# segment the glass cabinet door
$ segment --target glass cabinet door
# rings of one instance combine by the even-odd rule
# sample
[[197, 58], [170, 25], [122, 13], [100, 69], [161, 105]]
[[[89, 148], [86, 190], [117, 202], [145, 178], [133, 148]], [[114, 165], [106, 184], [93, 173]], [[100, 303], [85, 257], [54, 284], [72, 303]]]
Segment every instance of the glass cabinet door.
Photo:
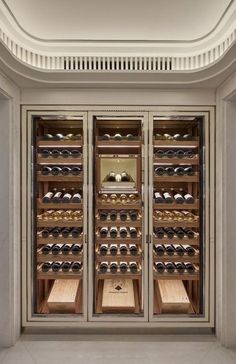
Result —
[[84, 164], [86, 137], [83, 118], [73, 115], [49, 115], [33, 116], [32, 121], [31, 143], [32, 159], [32, 198], [31, 202], [32, 216], [32, 274], [33, 291], [32, 304], [32, 315], [46, 315], [83, 314], [84, 300], [83, 288], [85, 269], [84, 264], [85, 260], [86, 216], [86, 193], [84, 189], [86, 182], [86, 168]]
[[206, 234], [207, 204], [207, 196], [206, 187], [208, 183], [206, 179], [206, 132], [207, 128], [204, 117], [183, 115], [169, 115], [161, 116], [156, 116], [153, 121], [152, 135], [150, 135], [152, 141], [151, 152], [153, 156], [150, 168], [153, 182], [153, 192], [150, 198], [150, 205], [152, 217], [150, 228], [152, 236], [150, 258], [153, 293], [152, 298], [153, 316], [157, 318], [164, 317], [168, 315], [196, 317], [205, 314], [205, 286], [204, 282], [206, 271], [206, 254], [207, 238]]
[[147, 177], [146, 158], [145, 147], [145, 134], [147, 139], [147, 131], [144, 133], [144, 119], [139, 117], [94, 116], [92, 137], [93, 149], [93, 223], [94, 228], [92, 233], [93, 255], [93, 317], [103, 317], [107, 315], [118, 316], [122, 315], [134, 317], [144, 317], [144, 311], [144, 260], [145, 225], [146, 221], [145, 212], [147, 208], [147, 193], [145, 189], [145, 181]]

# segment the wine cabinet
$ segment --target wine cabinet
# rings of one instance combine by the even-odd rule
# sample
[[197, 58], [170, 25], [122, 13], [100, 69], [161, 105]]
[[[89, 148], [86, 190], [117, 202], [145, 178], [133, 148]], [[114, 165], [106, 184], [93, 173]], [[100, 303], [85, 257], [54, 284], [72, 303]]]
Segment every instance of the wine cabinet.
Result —
[[169, 108], [160, 108], [154, 111], [127, 111], [117, 108], [98, 111], [59, 107], [56, 112], [52, 107], [33, 108], [25, 111], [22, 128], [22, 243], [23, 281], [23, 311], [24, 325], [82, 325], [89, 327], [100, 325], [124, 325], [128, 324], [155, 327], [165, 326], [184, 327], [212, 327], [214, 322], [214, 161], [214, 121], [209, 111]]

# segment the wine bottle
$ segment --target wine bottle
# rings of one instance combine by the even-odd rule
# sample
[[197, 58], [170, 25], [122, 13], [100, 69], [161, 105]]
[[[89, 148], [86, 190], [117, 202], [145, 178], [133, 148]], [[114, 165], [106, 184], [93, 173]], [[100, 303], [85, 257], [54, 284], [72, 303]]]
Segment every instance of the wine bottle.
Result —
[[187, 271], [189, 274], [193, 274], [195, 271], [195, 269], [192, 263], [185, 263], [185, 267]]
[[194, 175], [194, 171], [193, 167], [189, 166], [189, 167], [184, 168], [184, 174], [188, 175], [189, 176], [193, 176]]
[[165, 173], [170, 176], [174, 175], [175, 171], [176, 170], [172, 167], [166, 167], [165, 169]]
[[110, 135], [108, 134], [104, 134], [102, 137], [103, 140], [110, 140]]
[[72, 198], [71, 201], [73, 203], [81, 203], [81, 195], [79, 193], [75, 193]]
[[116, 210], [111, 210], [110, 214], [110, 218], [113, 222], [114, 221], [117, 219], [117, 214]]
[[194, 154], [192, 150], [188, 150], [184, 152], [186, 158], [191, 158], [195, 155]]
[[175, 233], [179, 239], [183, 239], [185, 234], [183, 230], [181, 229], [183, 228], [177, 227], [173, 229]]
[[163, 194], [165, 201], [163, 202], [168, 203], [173, 203], [173, 198], [169, 192], [168, 191], [164, 191], [166, 192], [163, 192]]
[[63, 272], [68, 272], [70, 269], [72, 263], [70, 262], [63, 262], [61, 268]]
[[58, 140], [59, 141], [64, 139], [64, 138], [63, 134], [59, 133], [55, 134], [53, 138], [54, 140]]
[[108, 174], [107, 179], [107, 181], [111, 182], [115, 182], [116, 178], [115, 180], [115, 173], [116, 172], [112, 171]]
[[107, 272], [108, 268], [108, 263], [106, 262], [101, 262], [100, 266], [99, 267], [100, 272], [104, 274], [105, 273]]
[[168, 245], [165, 245], [165, 248], [167, 255], [172, 256], [174, 255], [175, 251], [174, 247], [170, 244], [166, 244]]
[[154, 195], [155, 203], [164, 203], [164, 199], [161, 194], [160, 192], [155, 192]]
[[195, 249], [193, 247], [188, 245], [189, 246], [185, 246], [186, 254], [187, 252], [188, 256], [194, 256], [195, 254]]
[[120, 227], [119, 231], [121, 239], [122, 238], [126, 238], [128, 233], [127, 228], [125, 227]]
[[61, 249], [63, 255], [68, 255], [71, 250], [71, 245], [67, 244], [64, 244], [62, 248]]
[[50, 233], [51, 233], [52, 229], [50, 228], [44, 228], [41, 232], [42, 237], [44, 238], [48, 238]]
[[42, 248], [42, 254], [44, 255], [48, 255], [50, 252], [54, 244], [47, 244], [46, 246], [45, 244]]
[[53, 230], [51, 232], [52, 236], [56, 238], [57, 237], [59, 236], [62, 229], [58, 227], [57, 227], [53, 228]]
[[183, 139], [181, 135], [179, 134], [175, 134], [173, 137], [173, 139], [177, 141], [181, 141]]
[[115, 262], [111, 262], [110, 267], [110, 272], [112, 273], [116, 273], [118, 269], [118, 264]]
[[179, 176], [183, 176], [185, 173], [185, 169], [183, 167], [177, 166], [179, 167], [174, 168], [174, 173], [178, 175]]
[[133, 221], [137, 221], [138, 217], [138, 211], [132, 210], [130, 212], [129, 210], [129, 215], [131, 220]]
[[164, 175], [165, 171], [165, 168], [160, 166], [156, 168], [155, 169], [155, 174], [160, 176]]
[[165, 251], [165, 247], [164, 249], [163, 245], [159, 244], [158, 245], [154, 245], [154, 249], [155, 253], [159, 256], [163, 256]]
[[121, 174], [121, 181], [124, 182], [129, 182], [130, 180], [130, 178], [128, 174], [126, 173], [128, 172], [123, 171]]
[[53, 158], [57, 158], [61, 155], [61, 151], [57, 149], [53, 149], [51, 153]]
[[71, 174], [74, 175], [79, 175], [81, 172], [81, 168], [77, 166], [73, 166], [71, 169]]
[[61, 232], [63, 237], [66, 238], [69, 236], [71, 229], [72, 228], [65, 227], [67, 228], [63, 228]]
[[183, 136], [183, 140], [188, 140], [188, 141], [192, 140], [192, 136], [189, 134], [184, 134]]
[[62, 172], [62, 168], [58, 166], [53, 166], [51, 170], [51, 174], [53, 175], [57, 175], [61, 173]]
[[110, 254], [114, 256], [115, 255], [117, 255], [118, 249], [117, 245], [111, 245], [110, 248]]
[[137, 237], [137, 233], [138, 235], [137, 229], [134, 227], [129, 227], [129, 233], [132, 239], [138, 238]]
[[80, 236], [82, 232], [82, 228], [80, 227], [74, 227], [71, 232], [73, 238], [76, 238]]
[[165, 231], [167, 235], [168, 239], [172, 239], [173, 238], [175, 233], [173, 229], [168, 227], [167, 228], [166, 226]]
[[44, 140], [52, 140], [53, 139], [53, 135], [48, 133], [46, 134], [44, 134], [42, 138]]
[[179, 274], [183, 274], [185, 270], [185, 265], [183, 263], [179, 262], [177, 262], [176, 264], [175, 262], [176, 269]]
[[62, 192], [61, 191], [57, 191], [59, 192], [56, 192], [52, 198], [52, 202], [55, 203], [60, 203], [61, 201], [62, 196]]
[[114, 139], [118, 141], [118, 140], [122, 140], [122, 138], [121, 134], [117, 133], [114, 135]]
[[112, 238], [116, 238], [118, 234], [118, 229], [115, 227], [111, 227], [110, 230], [110, 237]]
[[162, 273], [165, 271], [165, 265], [163, 263], [159, 262], [158, 262], [154, 264], [155, 270], [159, 273], [161, 274]]
[[51, 155], [51, 151], [50, 151], [47, 149], [43, 149], [41, 152], [42, 159], [43, 158], [47, 158]]
[[173, 158], [175, 156], [175, 152], [172, 150], [167, 150], [165, 153], [165, 157], [169, 158]]
[[54, 255], [58, 255], [60, 251], [61, 250], [63, 245], [61, 244], [54, 244], [51, 250], [52, 254]]
[[126, 245], [125, 244], [121, 244], [120, 247], [120, 254], [123, 255], [127, 255], [128, 251], [128, 249]]
[[175, 266], [174, 263], [170, 262], [166, 263], [165, 265], [167, 272], [172, 274], [172, 272], [173, 274], [175, 270]]
[[194, 199], [192, 195], [188, 193], [184, 194], [184, 196], [185, 202], [190, 204], [194, 203]]
[[42, 176], [43, 175], [48, 175], [52, 173], [52, 168], [48, 166], [43, 166], [41, 169]]
[[128, 269], [128, 264], [125, 262], [121, 262], [120, 265], [120, 272], [122, 273], [126, 273]]
[[71, 251], [73, 255], [78, 255], [82, 250], [82, 246], [77, 244], [73, 244], [71, 248]]
[[71, 150], [70, 154], [71, 152], [71, 157], [76, 158], [80, 157], [81, 156], [81, 152], [79, 151], [80, 150], [75, 149]]
[[127, 134], [126, 138], [129, 140], [134, 140], [135, 138], [135, 136], [134, 135], [129, 133], [130, 134]]
[[106, 221], [108, 216], [108, 212], [106, 211], [102, 211], [99, 213], [99, 217], [101, 221]]
[[71, 172], [71, 168], [67, 166], [63, 166], [61, 170], [62, 175], [69, 175]]
[[107, 237], [108, 233], [108, 228], [106, 227], [102, 227], [100, 230], [100, 237], [103, 238]]
[[68, 158], [71, 154], [71, 152], [69, 150], [65, 149], [64, 148], [61, 152], [62, 157], [64, 158]]
[[185, 152], [182, 150], [178, 150], [175, 152], [175, 156], [178, 158], [183, 158], [185, 156]]
[[173, 196], [176, 203], [179, 204], [183, 204], [185, 201], [184, 197], [178, 192], [174, 193], [174, 196]]
[[136, 256], [138, 253], [138, 249], [136, 244], [129, 244], [129, 249], [130, 253], [132, 256]]
[[158, 239], [162, 239], [163, 238], [165, 233], [164, 229], [160, 227], [161, 228], [154, 227], [154, 233]]
[[178, 245], [176, 246], [175, 247], [175, 248], [177, 255], [182, 256], [184, 255], [185, 251], [186, 250], [182, 247], [184, 246]]
[[82, 266], [83, 265], [79, 262], [73, 262], [71, 266], [71, 270], [75, 273], [77, 273], [81, 270]]
[[121, 210], [120, 213], [120, 220], [122, 221], [126, 221], [127, 219], [127, 212], [125, 210]]
[[50, 270], [52, 263], [50, 262], [46, 262], [42, 264], [42, 269], [41, 267], [42, 271], [43, 272], [48, 272]]
[[138, 269], [138, 266], [136, 262], [130, 262], [129, 264], [130, 272], [134, 274], [137, 273]]
[[100, 254], [104, 256], [107, 255], [108, 251], [108, 245], [106, 244], [102, 244], [100, 247]]
[[158, 158], [163, 158], [165, 154], [163, 150], [158, 150], [155, 152], [155, 156]]
[[189, 239], [193, 239], [195, 235], [194, 231], [190, 229], [186, 228], [185, 227], [184, 231], [187, 236]]
[[68, 192], [67, 192], [63, 195], [62, 199], [62, 203], [70, 203], [71, 199], [72, 199], [72, 195]]
[[48, 192], [43, 196], [42, 201], [44, 203], [50, 203], [53, 196], [53, 192]]
[[60, 262], [53, 262], [51, 266], [53, 272], [58, 272], [61, 268], [62, 263]]

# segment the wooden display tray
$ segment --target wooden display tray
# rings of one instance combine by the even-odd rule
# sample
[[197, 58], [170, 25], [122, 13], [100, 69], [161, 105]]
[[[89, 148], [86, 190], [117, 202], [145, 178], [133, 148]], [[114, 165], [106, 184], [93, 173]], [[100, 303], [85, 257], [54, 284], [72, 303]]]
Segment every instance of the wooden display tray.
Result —
[[109, 253], [105, 255], [101, 255], [97, 250], [96, 255], [96, 261], [98, 262], [107, 261], [111, 262], [110, 261], [124, 262], [131, 261], [139, 262], [142, 260], [142, 256], [141, 251], [136, 255], [131, 255], [128, 251], [127, 255], [122, 255], [119, 253], [116, 255], [112, 255]]
[[142, 207], [141, 203], [140, 202], [134, 203], [124, 203], [126, 204], [118, 203], [114, 204], [110, 203], [99, 203], [98, 201], [96, 208], [98, 210], [104, 209], [113, 210], [128, 210], [126, 209], [132, 210], [132, 209], [136, 210], [140, 210]]
[[157, 164], [170, 165], [168, 164], [181, 165], [198, 165], [199, 163], [199, 158], [198, 156], [191, 158], [171, 158], [165, 157], [159, 158], [154, 156], [153, 159], [153, 163], [154, 165]]
[[179, 280], [174, 281], [174, 280], [158, 280], [154, 283], [155, 287], [154, 293], [156, 297], [158, 303], [160, 314], [188, 314], [191, 304], [188, 295], [184, 286], [183, 282]]
[[194, 137], [193, 140], [186, 140], [181, 141], [171, 140], [158, 140], [154, 139], [153, 141], [153, 145], [156, 147], [163, 147], [161, 148], [168, 147], [166, 148], [175, 147], [183, 147], [194, 148], [199, 147], [199, 139], [198, 137]]
[[[161, 274], [157, 273], [154, 269], [153, 276], [155, 280], [158, 280], [195, 280], [199, 280], [199, 274], [198, 272], [191, 274], [185, 272], [182, 274], [176, 273], [178, 272], [171, 273], [167, 273], [165, 272]], [[168, 260], [171, 261], [171, 259]]]
[[46, 238], [38, 237], [37, 239], [37, 243], [38, 245], [47, 244], [65, 243], [70, 244], [82, 244], [83, 242], [83, 236], [81, 236], [77, 238], [71, 238], [73, 237], [68, 238], [60, 237], [55, 238], [53, 237]]
[[170, 176], [165, 175], [161, 176], [155, 176], [154, 174], [154, 181], [155, 183], [166, 182], [180, 182], [184, 183], [193, 182], [199, 182], [199, 176], [198, 172], [194, 172], [196, 173], [192, 176], [180, 176], [176, 175]]
[[47, 221], [41, 220], [37, 220], [37, 227], [56, 227], [54, 226], [61, 227], [83, 227], [83, 221], [79, 220], [71, 221], [59, 221], [53, 220]]
[[96, 146], [97, 148], [106, 147], [118, 147], [122, 146], [127, 147], [141, 147], [142, 143], [142, 141], [140, 140], [97, 140], [96, 142]]
[[72, 280], [65, 280], [61, 279], [59, 280], [55, 280], [52, 287], [47, 300], [47, 305], [50, 313], [60, 313], [62, 314], [67, 313], [75, 313], [78, 305], [79, 298], [80, 294], [79, 285], [80, 287], [80, 279]]
[[142, 237], [134, 239], [132, 238], [119, 238], [121, 237], [116, 238], [112, 238], [108, 237], [104, 238], [97, 237], [96, 239], [96, 243], [101, 244], [107, 244], [108, 241], [111, 244], [123, 244], [121, 243], [128, 244], [141, 244], [142, 242]]
[[199, 263], [199, 253], [198, 253], [191, 257], [186, 254], [185, 254], [182, 256], [177, 255], [177, 253], [173, 253], [175, 254], [171, 256], [166, 254], [166, 252], [163, 256], [159, 256], [154, 253], [153, 256], [153, 261], [156, 262], [170, 262], [168, 261], [175, 262], [184, 262]]
[[153, 209], [155, 210], [159, 210], [163, 209], [168, 210], [172, 209], [191, 210], [195, 210], [199, 209], [199, 200], [194, 200], [196, 201], [192, 204], [186, 203], [180, 204], [174, 203], [176, 202], [170, 203], [157, 203], [153, 202]]
[[58, 209], [75, 210], [79, 210], [83, 209], [83, 202], [79, 203], [43, 203], [41, 199], [37, 199], [37, 208], [40, 209], [45, 209], [45, 210], [49, 209], [53, 209], [58, 210]]
[[45, 158], [38, 155], [37, 162], [38, 164], [49, 165], [80, 165], [83, 163], [83, 159], [80, 157], [74, 157], [76, 158], [70, 157], [65, 158], [63, 157], [56, 157], [58, 158], [49, 157]]
[[77, 255], [72, 255], [74, 254], [70, 253], [67, 255], [63, 255], [61, 252], [57, 255], [52, 255], [51, 253], [46, 255], [43, 254], [39, 251], [37, 254], [37, 262], [42, 263], [42, 262], [53, 261], [66, 261], [70, 262], [77, 261], [83, 261], [83, 254], [82, 250], [81, 253]]
[[185, 237], [181, 239], [177, 238], [179, 237], [174, 237], [171, 239], [170, 239], [166, 236], [165, 235], [162, 239], [156, 238], [158, 237], [153, 237], [153, 243], [156, 244], [166, 244], [166, 243], [170, 244], [175, 244], [192, 245], [190, 246], [194, 245], [198, 246], [199, 244], [199, 236], [192, 238], [194, 239], [190, 239], [186, 237]]
[[[101, 273], [98, 271], [96, 271], [96, 278], [99, 279], [118, 279], [116, 278], [133, 279], [141, 279], [142, 277], [142, 272], [140, 268], [137, 273], [131, 273], [128, 267], [128, 271], [125, 273], [121, 273], [118, 267], [118, 271], [115, 273], [110, 273], [108, 268], [108, 272], [106, 273]], [[115, 259], [114, 260], [115, 262]]]
[[37, 147], [48, 147], [67, 148], [78, 148], [82, 147], [83, 143], [82, 139], [80, 140], [42, 140], [38, 140], [37, 143]]
[[128, 227], [130, 226], [135, 227], [142, 227], [142, 222], [141, 218], [135, 221], [129, 220], [131, 219], [124, 221], [119, 220], [121, 219], [114, 220], [116, 221], [108, 220], [103, 221], [99, 219], [96, 219], [96, 226], [99, 227], [110, 227], [114, 226], [119, 227], [123, 226]]
[[199, 221], [173, 221], [159, 220], [153, 219], [153, 222], [154, 226], [159, 227], [182, 227], [180, 226], [187, 227], [199, 227]]
[[65, 280], [76, 279], [81, 278], [83, 275], [83, 269], [79, 272], [78, 273], [70, 272], [65, 273], [60, 271], [56, 273], [51, 271], [47, 272], [48, 273], [43, 272], [39, 269], [37, 273], [37, 279], [49, 280], [58, 279], [67, 279]]
[[81, 175], [81, 174], [77, 176], [69, 175], [65, 176], [61, 175], [52, 176], [54, 175], [42, 175], [39, 171], [37, 174], [37, 180], [41, 182], [61, 182], [83, 182], [83, 175]]

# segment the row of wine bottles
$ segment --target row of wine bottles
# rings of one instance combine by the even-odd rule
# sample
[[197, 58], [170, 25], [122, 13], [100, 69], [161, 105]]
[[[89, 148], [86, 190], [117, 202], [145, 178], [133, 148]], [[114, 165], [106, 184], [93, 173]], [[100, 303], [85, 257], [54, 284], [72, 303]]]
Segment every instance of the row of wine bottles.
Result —
[[128, 252], [132, 255], [136, 256], [138, 253], [138, 248], [136, 244], [132, 244], [126, 245], [128, 244], [121, 244], [119, 245], [115, 244], [111, 244], [109, 247], [108, 244], [101, 244], [99, 248], [99, 250], [100, 254], [104, 256], [108, 254], [109, 253], [114, 256], [119, 254], [123, 255], [127, 255], [128, 253]]
[[192, 176], [196, 173], [195, 172], [192, 166], [185, 167], [179, 166], [159, 166], [154, 169], [155, 174], [159, 176], [167, 175], [170, 176], [176, 175], [181, 176]]
[[122, 221], [126, 221], [128, 218], [129, 217], [131, 221], [135, 221], [137, 220], [139, 216], [139, 212], [136, 210], [129, 210], [131, 211], [124, 210], [120, 210], [119, 212], [116, 210], [112, 210], [109, 212], [104, 210], [99, 212], [99, 216], [100, 220], [105, 221], [108, 219], [109, 216], [110, 220], [115, 221], [118, 219], [119, 219]]
[[121, 263], [115, 262], [111, 262], [110, 264], [107, 262], [101, 262], [99, 266], [99, 271], [102, 273], [107, 273], [108, 271], [108, 270], [112, 273], [117, 273], [118, 270], [118, 268], [121, 273], [125, 273], [129, 270], [130, 272], [134, 274], [138, 272], [138, 264], [135, 262], [129, 262], [131, 263], [123, 262], [119, 262]]
[[82, 210], [47, 210], [47, 211], [39, 215], [37, 215], [38, 220], [49, 221], [63, 221], [61, 220], [68, 221], [78, 221], [82, 220], [83, 216], [83, 214]]
[[194, 203], [194, 199], [192, 195], [189, 193], [183, 191], [182, 193], [173, 189], [169, 190], [171, 191], [165, 191], [164, 189], [160, 192], [156, 191], [154, 194], [155, 203], [174, 203], [181, 204], [186, 203], [190, 204]]
[[66, 238], [71, 237], [76, 238], [81, 236], [83, 229], [80, 227], [70, 227], [72, 228], [66, 227], [56, 227], [52, 228], [45, 228], [37, 233], [39, 237], [47, 238], [50, 237], [56, 237], [54, 238], [61, 237]]
[[48, 192], [43, 196], [42, 201], [44, 203], [52, 203], [50, 202], [57, 203], [81, 203], [82, 199], [81, 194], [74, 189], [73, 188], [68, 190], [68, 189], [65, 188], [61, 190], [54, 188], [53, 190]]
[[99, 234], [101, 238], [105, 238], [109, 236], [109, 237], [114, 238], [118, 237], [125, 238], [130, 236], [132, 238], [137, 238], [139, 231], [139, 230], [134, 227], [119, 227], [121, 228], [114, 227], [107, 228], [109, 227], [107, 227], [103, 227], [99, 229]]
[[156, 133], [155, 138], [157, 140], [170, 140], [183, 141], [187, 140], [188, 141], [195, 139], [194, 138], [191, 134], [183, 134], [183, 135], [178, 133], [173, 135], [167, 133], [163, 134]]
[[163, 221], [174, 221], [185, 222], [183, 221], [189, 222], [198, 221], [199, 217], [188, 211], [184, 210], [179, 211], [177, 210], [170, 210], [172, 211], [166, 210], [161, 211], [159, 210], [155, 210], [154, 213], [154, 217], [156, 220]]
[[161, 245], [163, 244], [158, 244], [153, 246], [154, 251], [158, 256], [162, 256], [166, 253], [167, 255], [172, 256], [176, 253], [179, 256], [185, 256], [183, 255], [194, 256], [196, 253], [196, 251], [192, 246], [188, 245], [185, 246], [181, 245], [169, 244]]
[[40, 170], [42, 175], [55, 175], [53, 176], [60, 175], [70, 175], [68, 174], [74, 175], [76, 176], [81, 174], [82, 172], [82, 168], [78, 166], [70, 166], [72, 167], [66, 166], [61, 167], [59, 166], [42, 166]]
[[45, 255], [51, 254], [53, 255], [57, 255], [60, 253], [62, 253], [62, 255], [67, 255], [70, 253], [72, 253], [74, 255], [78, 255], [82, 250], [82, 245], [80, 244], [45, 244], [41, 249], [42, 254]]
[[106, 176], [104, 180], [104, 181], [111, 182], [128, 182], [133, 181], [132, 177], [125, 171], [124, 171], [120, 173], [115, 173], [114, 171], [110, 171]]
[[190, 149], [186, 150], [179, 149], [177, 150], [169, 149], [158, 149], [154, 151], [154, 156], [157, 158], [181, 158], [188, 158], [190, 159], [197, 155]]
[[64, 135], [62, 133], [58, 133], [54, 134], [47, 133], [40, 137], [39, 136], [39, 140], [54, 140], [58, 141], [69, 140], [80, 140], [82, 138], [81, 134], [72, 134], [72, 133]]
[[115, 141], [124, 140], [133, 140], [138, 138], [138, 136], [136, 136], [130, 133], [126, 135], [122, 135], [119, 133], [114, 134], [113, 136], [107, 133], [102, 136], [101, 137], [102, 140], [117, 140]]
[[121, 204], [134, 203], [138, 201], [138, 196], [137, 196], [134, 194], [127, 194], [123, 193], [119, 194], [113, 193], [111, 194], [102, 194], [101, 197], [101, 202], [104, 203], [110, 203], [114, 204], [121, 203]]
[[174, 227], [176, 228], [168, 227], [154, 227], [153, 230], [155, 237], [159, 238], [157, 239], [162, 239], [166, 237], [169, 239], [173, 239], [176, 235], [179, 239], [183, 239], [185, 237], [189, 238], [187, 239], [192, 239], [198, 235], [198, 234], [191, 229], [182, 227]]
[[81, 152], [77, 149], [70, 149], [72, 150], [66, 149], [57, 149], [53, 148], [52, 150], [48, 149], [42, 149], [40, 152], [41, 156], [44, 158], [52, 157], [55, 158], [61, 157], [66, 158], [70, 157], [75, 158], [77, 158], [81, 156]]
[[196, 272], [197, 271], [195, 267], [192, 263], [186, 262], [188, 263], [178, 262], [175, 263], [171, 262], [165, 262], [167, 263], [161, 262], [155, 262], [154, 264], [154, 268], [156, 271], [157, 272], [161, 274], [165, 272], [169, 273], [171, 274], [176, 272], [177, 273], [182, 274], [186, 272], [190, 274], [192, 274]]
[[77, 273], [81, 271], [82, 267], [82, 263], [80, 262], [62, 262], [56, 261], [58, 262], [46, 262], [42, 264], [41, 268], [42, 272], [49, 272], [50, 270], [55, 273], [62, 271], [63, 273], [70, 272]]

